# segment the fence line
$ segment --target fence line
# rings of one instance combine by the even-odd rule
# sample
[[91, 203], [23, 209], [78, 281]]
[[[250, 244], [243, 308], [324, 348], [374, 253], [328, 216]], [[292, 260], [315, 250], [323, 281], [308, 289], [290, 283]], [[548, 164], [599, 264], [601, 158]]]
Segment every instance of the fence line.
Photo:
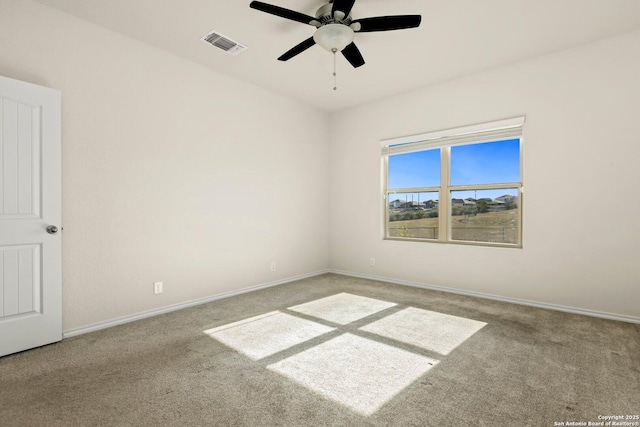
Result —
[[[469, 231], [480, 230], [484, 232], [483, 235], [478, 237], [469, 239], [456, 238], [453, 240], [464, 240], [487, 241], [492, 241], [488, 238], [500, 239], [504, 243], [507, 239], [507, 234], [506, 230], [512, 231], [518, 230], [518, 226], [478, 226], [476, 227], [451, 227], [451, 233], [453, 239], [454, 233], [458, 234], [462, 231]], [[404, 225], [400, 227], [390, 227], [388, 231], [397, 231], [410, 232], [413, 230], [419, 230], [430, 231], [431, 238], [436, 239], [436, 233], [439, 227], [432, 226], [414, 227], [409, 227]], [[423, 238], [427, 238], [427, 233], [423, 231], [424, 236], [419, 236]], [[407, 237], [418, 237], [416, 236], [404, 236]]]

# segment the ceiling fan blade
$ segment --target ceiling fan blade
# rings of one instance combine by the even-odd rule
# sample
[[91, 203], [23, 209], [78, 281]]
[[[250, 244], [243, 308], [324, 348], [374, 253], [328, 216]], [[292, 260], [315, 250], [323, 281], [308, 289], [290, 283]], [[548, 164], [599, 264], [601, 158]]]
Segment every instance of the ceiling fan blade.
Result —
[[312, 36], [311, 38], [307, 39], [294, 47], [278, 58], [279, 61], [286, 61], [303, 52], [316, 44]]
[[334, 0], [333, 2], [331, 14], [333, 17], [336, 11], [340, 11], [344, 13], [344, 16], [348, 16], [355, 2], [355, 0]]
[[399, 15], [395, 16], [386, 16], [367, 18], [354, 21], [352, 24], [359, 24], [360, 28], [357, 32], [368, 32], [385, 31], [412, 28], [418, 27], [421, 22], [421, 15]]
[[299, 22], [306, 24], [314, 25], [310, 23], [315, 20], [315, 18], [298, 12], [287, 9], [277, 6], [272, 5], [258, 1], [253, 1], [249, 4], [251, 8], [261, 11], [284, 18]]
[[354, 68], [360, 67], [365, 64], [365, 62], [359, 50], [353, 42], [344, 49], [342, 51], [343, 56], [349, 61]]

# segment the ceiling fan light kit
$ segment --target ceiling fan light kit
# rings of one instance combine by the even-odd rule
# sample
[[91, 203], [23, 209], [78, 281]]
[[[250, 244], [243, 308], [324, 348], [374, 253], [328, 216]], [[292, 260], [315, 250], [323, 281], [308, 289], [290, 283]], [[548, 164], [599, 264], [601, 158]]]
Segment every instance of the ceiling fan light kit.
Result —
[[322, 47], [326, 50], [331, 52], [342, 51], [351, 43], [353, 42], [355, 36], [354, 32], [350, 27], [340, 24], [327, 24], [318, 28], [313, 35], [314, 42]]
[[336, 74], [335, 69], [335, 53], [340, 51], [350, 64], [355, 68], [362, 66], [365, 62], [359, 50], [354, 42], [356, 32], [372, 32], [405, 29], [419, 27], [421, 20], [421, 15], [401, 15], [376, 17], [353, 20], [350, 13], [356, 0], [334, 0], [319, 8], [314, 17], [277, 6], [257, 1], [251, 1], [250, 7], [257, 10], [287, 19], [313, 26], [316, 30], [313, 36], [300, 43], [279, 57], [279, 61], [286, 61], [317, 44], [330, 52], [334, 53], [334, 79]]

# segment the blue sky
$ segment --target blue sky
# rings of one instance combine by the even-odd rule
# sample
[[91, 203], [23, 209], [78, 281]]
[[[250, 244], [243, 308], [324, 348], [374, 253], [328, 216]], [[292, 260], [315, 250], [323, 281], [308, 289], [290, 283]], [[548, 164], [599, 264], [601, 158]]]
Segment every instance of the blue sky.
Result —
[[519, 139], [511, 140], [470, 145], [457, 146], [451, 147], [451, 185], [466, 185], [520, 182]]
[[[519, 143], [518, 139], [469, 145], [455, 146], [451, 148], [451, 185], [459, 185], [489, 184], [498, 183], [519, 182], [520, 178]], [[407, 188], [440, 186], [440, 148], [426, 151], [389, 156], [389, 188]]]
[[[519, 182], [520, 178], [520, 146], [519, 139], [468, 145], [455, 146], [451, 148], [451, 185], [468, 185]], [[408, 188], [440, 186], [440, 148], [426, 151], [389, 156], [389, 188]], [[458, 198], [495, 198], [506, 194], [517, 195], [517, 190], [503, 190], [463, 191], [454, 192], [451, 197]], [[390, 200], [400, 199], [405, 200], [424, 201], [438, 198], [438, 193], [410, 193], [393, 195]]]
[[425, 187], [440, 186], [440, 148], [426, 151], [389, 156], [389, 188], [406, 188]]

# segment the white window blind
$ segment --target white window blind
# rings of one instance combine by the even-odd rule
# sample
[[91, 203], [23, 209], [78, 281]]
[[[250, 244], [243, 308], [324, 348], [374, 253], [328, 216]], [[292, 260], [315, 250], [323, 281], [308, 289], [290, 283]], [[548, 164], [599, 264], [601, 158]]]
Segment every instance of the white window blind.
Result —
[[449, 146], [514, 139], [522, 137], [522, 131], [524, 123], [524, 117], [520, 117], [498, 121], [427, 133], [389, 140], [382, 141], [382, 155], [391, 155], [415, 152], [445, 146]]

